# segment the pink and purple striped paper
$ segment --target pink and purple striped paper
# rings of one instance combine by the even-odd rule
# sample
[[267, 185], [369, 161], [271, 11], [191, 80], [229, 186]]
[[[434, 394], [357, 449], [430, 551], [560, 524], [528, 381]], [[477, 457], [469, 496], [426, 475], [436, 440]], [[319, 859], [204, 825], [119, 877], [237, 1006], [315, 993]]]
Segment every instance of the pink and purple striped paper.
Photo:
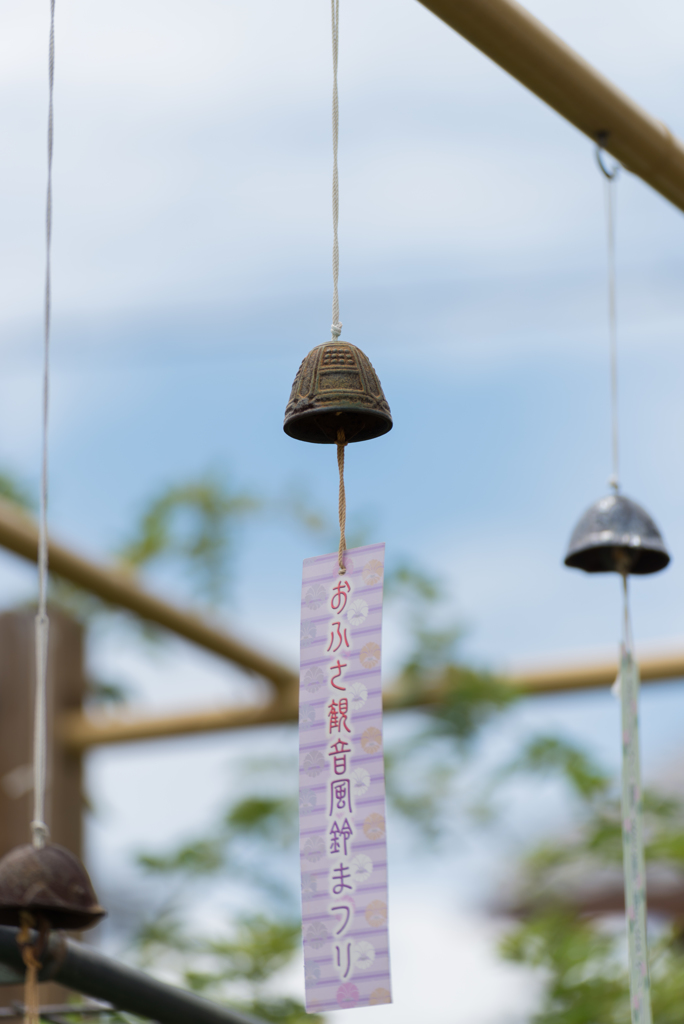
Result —
[[304, 560], [301, 613], [300, 705], [300, 837], [306, 1006], [310, 1013], [391, 1003], [388, 928], [384, 765], [382, 742], [381, 643], [384, 562], [384, 544], [355, 548], [345, 552], [346, 575], [340, 575], [336, 553]]

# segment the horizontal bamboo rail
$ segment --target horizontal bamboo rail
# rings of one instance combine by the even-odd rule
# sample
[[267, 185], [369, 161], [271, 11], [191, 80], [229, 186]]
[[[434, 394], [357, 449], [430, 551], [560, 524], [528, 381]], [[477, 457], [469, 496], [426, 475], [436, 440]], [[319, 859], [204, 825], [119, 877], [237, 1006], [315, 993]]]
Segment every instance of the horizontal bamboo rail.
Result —
[[[270, 659], [194, 613], [178, 608], [144, 589], [126, 572], [90, 561], [50, 539], [49, 554], [51, 571], [114, 605], [124, 608], [197, 644], [273, 682], [278, 689], [278, 697], [266, 705], [232, 706], [173, 715], [107, 714], [70, 713], [58, 719], [57, 730], [61, 741], [73, 751], [82, 751], [94, 745], [142, 740], [295, 721], [297, 713], [298, 676], [293, 670]], [[504, 679], [521, 692], [532, 695], [610, 686], [617, 675], [617, 661], [609, 660], [531, 671]], [[37, 527], [35, 521], [8, 502], [0, 499], [0, 545], [33, 562], [37, 557]], [[646, 681], [682, 678], [684, 674], [684, 651], [646, 657], [640, 660], [642, 679]], [[387, 710], [439, 702], [443, 695], [437, 691], [421, 694], [419, 698], [409, 702], [397, 691], [388, 691], [383, 699]]]
[[[290, 698], [265, 705], [241, 707], [231, 706], [165, 716], [108, 714], [89, 715], [74, 713], [62, 716], [57, 723], [58, 737], [69, 749], [81, 752], [95, 745], [145, 740], [290, 722], [297, 719], [297, 702]], [[552, 668], [502, 678], [521, 693], [531, 695], [565, 692], [612, 686], [617, 674], [618, 666], [616, 659], [597, 662]], [[684, 678], [684, 651], [646, 657], [640, 660], [641, 677], [644, 682]], [[438, 703], [444, 696], [439, 690], [430, 691], [408, 701], [398, 691], [385, 691], [383, 700], [385, 711]]]
[[[245, 669], [268, 679], [280, 690], [289, 690], [298, 685], [298, 677], [292, 670], [238, 640], [220, 626], [210, 622], [196, 613], [177, 607], [140, 586], [134, 576], [119, 569], [101, 565], [87, 559], [51, 539], [49, 543], [49, 566], [52, 573], [82, 588], [107, 602], [132, 612], [144, 620], [164, 628], [227, 659]], [[38, 559], [38, 528], [36, 522], [10, 502], [0, 499], [0, 546], [34, 562]]]
[[[526, 694], [565, 692], [612, 686], [616, 679], [618, 670], [618, 663], [615, 658], [583, 663], [569, 664], [530, 671], [510, 677], [510, 682]], [[684, 649], [660, 654], [651, 654], [638, 658], [640, 673], [642, 682], [657, 682], [684, 678]]]
[[596, 143], [600, 135], [605, 135], [605, 148], [626, 168], [638, 176], [684, 212], [684, 144], [672, 135], [666, 126], [646, 112], [568, 46], [515, 0], [420, 0], [421, 3]]

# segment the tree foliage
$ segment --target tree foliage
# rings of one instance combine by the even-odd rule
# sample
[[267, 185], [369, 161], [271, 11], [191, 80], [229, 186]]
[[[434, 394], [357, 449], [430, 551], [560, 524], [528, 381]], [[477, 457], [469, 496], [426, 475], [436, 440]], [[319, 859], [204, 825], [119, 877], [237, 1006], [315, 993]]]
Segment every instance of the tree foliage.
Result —
[[[295, 767], [272, 759], [260, 766], [245, 763], [242, 772], [249, 790], [228, 807], [213, 829], [168, 851], [149, 851], [139, 857], [140, 867], [168, 885], [169, 899], [142, 924], [135, 944], [141, 964], [168, 972], [188, 987], [272, 1021], [293, 1024], [312, 1019], [298, 1001], [280, 992], [278, 979], [299, 948], [298, 897], [285, 864], [296, 864], [297, 820], [295, 802], [282, 792], [282, 778], [294, 777]], [[562, 778], [576, 809], [575, 827], [568, 835], [546, 839], [528, 852], [521, 866], [520, 895], [526, 906], [524, 919], [503, 939], [502, 956], [541, 973], [544, 982], [540, 1004], [529, 1024], [629, 1024], [629, 1002], [623, 927], [616, 928], [582, 914], [563, 888], [564, 871], [586, 872], [607, 867], [619, 871], [622, 854], [620, 805], [615, 780], [579, 748], [553, 736], [536, 736], [508, 763], [493, 771], [483, 788], [494, 801], [513, 778]], [[386, 572], [386, 595], [408, 641], [397, 687], [408, 706], [423, 698], [422, 710], [407, 712], [413, 726], [386, 753], [388, 797], [421, 843], [452, 835], [455, 815], [474, 810], [473, 795], [458, 788], [483, 726], [510, 707], [518, 695], [509, 684], [461, 662], [458, 650], [463, 631], [448, 618], [441, 582], [407, 560]], [[136, 572], [157, 568], [180, 571], [198, 598], [213, 605], [226, 599], [237, 525], [265, 504], [215, 475], [171, 485], [152, 497], [119, 554], [123, 564]], [[650, 949], [655, 1024], [684, 1024], [684, 942], [676, 927], [652, 937]], [[647, 860], [684, 875], [684, 811], [678, 802], [652, 791], [644, 795]], [[210, 925], [190, 912], [203, 885], [220, 876], [239, 886], [248, 907]], [[57, 582], [52, 594], [82, 614], [110, 610]], [[289, 511], [298, 523], [321, 534], [329, 528], [324, 518], [295, 501]], [[0, 474], [0, 495], [27, 506], [29, 498], [18, 484]], [[123, 695], [116, 683], [97, 686], [94, 699], [112, 701]]]
[[210, 604], [218, 604], [227, 597], [228, 567], [237, 521], [260, 507], [260, 502], [251, 494], [234, 490], [225, 479], [214, 474], [206, 474], [197, 479], [172, 485], [163, 489], [146, 504], [136, 528], [117, 554], [123, 564], [135, 569], [161, 564], [175, 563], [188, 578], [196, 596]]
[[[621, 882], [622, 848], [620, 799], [615, 780], [581, 749], [555, 737], [540, 737], [531, 742], [505, 771], [508, 777], [522, 773], [547, 777], [554, 772], [565, 781], [576, 802], [576, 821], [573, 833], [543, 843], [529, 851], [522, 868], [520, 895], [527, 908], [523, 922], [509, 933], [500, 947], [505, 958], [542, 970], [544, 981], [541, 1005], [531, 1024], [629, 1024], [630, 1018], [624, 915], [619, 913], [613, 922], [583, 912], [580, 894], [567, 884], [569, 876], [589, 880], [600, 870], [611, 869]], [[653, 1012], [656, 1024], [681, 1024], [684, 1020], [684, 948], [680, 924], [657, 928], [651, 923], [649, 942]], [[643, 801], [646, 859], [650, 870], [667, 869], [675, 881], [684, 884], [684, 808], [679, 801], [647, 789]]]
[[[265, 1019], [295, 1024], [309, 1018], [300, 1002], [278, 994], [277, 977], [301, 946], [296, 862], [298, 827], [296, 801], [282, 794], [282, 778], [296, 779], [296, 765], [270, 759], [258, 764], [246, 762], [240, 772], [248, 791], [226, 810], [213, 829], [167, 852], [148, 851], [139, 857], [140, 866], [158, 878], [174, 880], [176, 896], [144, 924], [137, 939], [141, 963], [170, 970], [187, 985], [212, 997], [226, 999]], [[489, 675], [459, 665], [456, 647], [462, 632], [447, 621], [438, 629], [431, 625], [444, 615], [439, 606], [443, 598], [440, 583], [410, 563], [400, 563], [386, 574], [387, 593], [397, 615], [402, 615], [410, 643], [397, 685], [407, 700], [428, 692], [439, 698], [417, 714], [412, 740], [387, 752], [388, 793], [396, 809], [417, 826], [421, 835], [439, 834], [438, 823], [449, 800], [454, 762], [460, 760], [483, 723], [513, 699], [512, 689]], [[250, 908], [211, 933], [189, 911], [192, 891], [198, 892], [206, 878], [231, 879]], [[155, 543], [128, 550], [143, 565], [148, 550], [157, 558], [178, 552], [158, 531], [154, 515], [143, 524], [142, 539], [151, 536]], [[424, 748], [438, 743], [452, 759], [446, 769], [432, 758], [423, 761]]]

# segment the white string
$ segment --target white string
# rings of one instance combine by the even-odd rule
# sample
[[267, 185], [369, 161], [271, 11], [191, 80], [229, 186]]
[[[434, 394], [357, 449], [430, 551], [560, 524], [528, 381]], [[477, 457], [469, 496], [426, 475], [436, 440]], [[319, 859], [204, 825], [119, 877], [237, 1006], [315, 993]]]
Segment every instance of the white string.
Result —
[[331, 0], [332, 40], [333, 77], [332, 116], [333, 153], [332, 202], [333, 224], [333, 251], [332, 256], [333, 290], [331, 340], [335, 341], [340, 337], [342, 330], [342, 325], [339, 320], [339, 301], [338, 288], [339, 266], [338, 224], [339, 214], [338, 152], [339, 111], [338, 94], [338, 50], [339, 28], [339, 0]]
[[31, 825], [33, 845], [38, 849], [43, 847], [50, 833], [45, 822], [46, 752], [47, 655], [48, 651], [49, 621], [47, 609], [48, 555], [47, 521], [48, 479], [49, 366], [51, 313], [51, 265], [52, 197], [54, 63], [55, 45], [54, 35], [55, 19], [55, 0], [50, 0], [49, 61], [48, 65], [49, 93], [47, 148], [46, 241], [46, 265], [45, 274], [42, 420], [42, 452], [38, 560], [39, 591], [38, 610], [35, 622], [36, 677], [34, 732], [34, 810]]
[[617, 343], [616, 280], [615, 259], [615, 244], [614, 185], [620, 165], [616, 163], [611, 170], [605, 164], [602, 157], [602, 146], [607, 138], [607, 133], [601, 133], [596, 153], [598, 165], [604, 176], [604, 194], [607, 236], [608, 290], [608, 306], [610, 349], [611, 411], [612, 451], [612, 472], [608, 482], [615, 491], [619, 493], [619, 439], [618, 394]]

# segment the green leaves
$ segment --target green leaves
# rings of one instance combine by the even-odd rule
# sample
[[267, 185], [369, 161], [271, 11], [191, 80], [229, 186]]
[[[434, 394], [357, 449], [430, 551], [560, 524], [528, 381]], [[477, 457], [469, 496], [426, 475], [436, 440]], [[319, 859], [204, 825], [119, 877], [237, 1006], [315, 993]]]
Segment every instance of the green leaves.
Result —
[[296, 836], [297, 822], [297, 809], [294, 800], [260, 797], [251, 797], [244, 800], [231, 809], [225, 820], [227, 830], [235, 835], [241, 834], [254, 836], [275, 842], [282, 847], [292, 842]]
[[[290, 894], [279, 878], [283, 851], [293, 847], [297, 834], [297, 816], [295, 800], [259, 793], [246, 796], [228, 808], [211, 833], [185, 844], [165, 856], [146, 854], [139, 857], [139, 864], [154, 874], [175, 876], [178, 886], [175, 898], [166, 904], [160, 913], [140, 930], [137, 943], [140, 957], [146, 965], [162, 966], [176, 975], [185, 985], [211, 998], [223, 1001], [263, 1019], [286, 1024], [299, 1024], [320, 1019], [307, 1015], [301, 1002], [278, 994], [277, 976], [299, 948], [301, 930], [298, 915], [298, 901], [289, 900]], [[255, 911], [240, 914], [217, 930], [213, 912], [211, 926], [204, 928], [196, 913], [187, 913], [193, 906], [187, 890], [206, 877], [220, 874], [234, 884], [238, 882], [243, 897], [248, 894], [250, 905], [266, 904], [269, 913]], [[245, 776], [255, 783], [260, 772], [282, 775], [283, 763], [276, 760], [242, 765]]]
[[195, 480], [166, 488], [150, 501], [130, 539], [118, 553], [123, 563], [133, 568], [145, 567], [163, 560], [176, 562], [191, 581], [198, 597], [210, 604], [219, 604], [226, 595], [228, 558], [231, 552], [234, 528], [238, 520], [258, 508], [260, 503], [249, 494], [234, 492], [222, 478], [209, 474]]
[[217, 1001], [228, 1001], [232, 1006], [264, 1019], [285, 1024], [302, 1024], [306, 1020], [316, 1022], [321, 1018], [308, 1016], [302, 1004], [291, 998], [279, 996], [271, 991], [271, 979], [289, 963], [300, 944], [301, 928], [298, 920], [289, 919], [275, 920], [260, 914], [249, 914], [238, 917], [224, 935], [208, 936], [195, 926], [191, 928], [174, 913], [167, 911], [145, 927], [139, 936], [138, 945], [144, 963], [164, 966], [166, 970], [178, 974], [187, 987]]
[[438, 688], [444, 695], [443, 699], [429, 712], [433, 720], [432, 731], [442, 735], [450, 735], [460, 741], [471, 739], [492, 716], [508, 708], [517, 698], [517, 693], [510, 685], [485, 672], [478, 672], [463, 666], [448, 664], [439, 675]]
[[611, 783], [610, 777], [598, 766], [586, 752], [572, 744], [552, 736], [542, 736], [534, 739], [527, 745], [517, 759], [506, 768], [506, 774], [523, 773], [539, 774], [543, 776], [559, 775], [567, 781], [574, 792], [584, 801], [590, 801], [607, 793]]
[[263, 982], [287, 964], [299, 945], [301, 929], [298, 921], [273, 921], [262, 915], [250, 915], [238, 919], [234, 929], [234, 938], [203, 941], [198, 944], [198, 952], [215, 960], [214, 970], [199, 973], [188, 970], [185, 975], [191, 987], [200, 991], [215, 987], [225, 981], [244, 980], [254, 985]]
[[546, 981], [542, 1009], [532, 1017], [533, 1024], [630, 1024], [627, 977], [617, 952], [614, 937], [603, 933], [593, 924], [579, 919], [570, 912], [558, 909], [535, 915], [508, 935], [501, 944], [502, 955], [507, 959], [544, 969]]
[[[544, 986], [541, 1009], [532, 1019], [533, 1024], [630, 1024], [629, 989], [624, 953], [624, 927], [608, 929], [602, 921], [581, 917], [581, 887], [577, 890], [577, 881], [614, 876], [622, 863], [622, 832], [618, 779], [612, 779], [582, 750], [555, 737], [538, 737], [500, 774], [500, 778], [525, 773], [564, 779], [578, 800], [578, 823], [568, 836], [545, 842], [529, 853], [524, 865], [522, 892], [528, 911], [527, 920], [506, 937], [500, 949], [506, 958], [544, 969]], [[684, 945], [674, 932], [649, 945], [654, 1019], [658, 1024], [682, 1024], [682, 996], [684, 992]], [[684, 809], [679, 802], [647, 790], [643, 797], [647, 864], [652, 868], [659, 864], [681, 868], [684, 877]]]
[[[603, 927], [595, 921], [580, 918], [569, 909], [553, 909], [535, 915], [511, 932], [500, 945], [501, 953], [507, 959], [544, 970], [545, 984], [541, 1008], [532, 1018], [531, 1024], [630, 1024], [629, 987], [620, 932]], [[684, 989], [684, 950], [677, 930], [667, 932], [656, 942], [650, 943], [651, 991], [654, 1021], [658, 1024], [682, 1024], [682, 996]]]
[[204, 839], [182, 846], [173, 853], [165, 857], [143, 854], [139, 856], [138, 861], [140, 865], [150, 871], [160, 873], [170, 873], [181, 872], [192, 875], [204, 875], [215, 872], [224, 865], [224, 848], [219, 838], [214, 839]]
[[32, 492], [23, 482], [18, 476], [6, 470], [0, 472], [0, 497], [1, 497], [17, 505], [27, 511], [35, 511], [37, 504], [36, 500]]

